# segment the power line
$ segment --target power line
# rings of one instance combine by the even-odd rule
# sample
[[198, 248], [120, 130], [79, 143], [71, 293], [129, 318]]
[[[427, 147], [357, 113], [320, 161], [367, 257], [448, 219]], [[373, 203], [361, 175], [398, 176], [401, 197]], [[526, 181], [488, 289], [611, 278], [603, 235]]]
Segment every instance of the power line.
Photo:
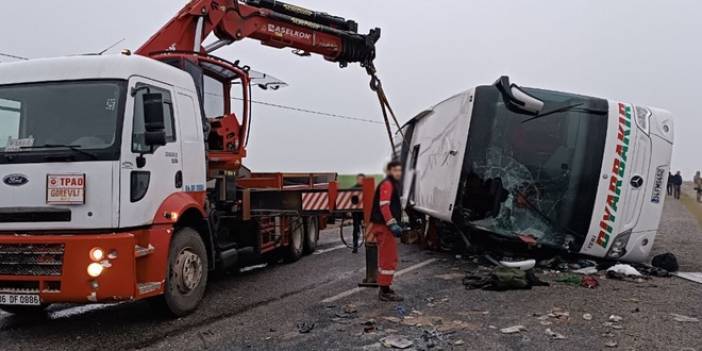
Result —
[[29, 60], [29, 58], [13, 55], [4, 53], [0, 53], [0, 56], [13, 59], [20, 60]]
[[[251, 100], [250, 99], [251, 103], [282, 109], [305, 113], [320, 116], [349, 120], [359, 122], [369, 123], [374, 124], [384, 124], [379, 121], [373, 120], [350, 116], [336, 114], [313, 110], [297, 107], [284, 105], [262, 101], [255, 100]], [[242, 98], [233, 97], [232, 100], [244, 101]]]

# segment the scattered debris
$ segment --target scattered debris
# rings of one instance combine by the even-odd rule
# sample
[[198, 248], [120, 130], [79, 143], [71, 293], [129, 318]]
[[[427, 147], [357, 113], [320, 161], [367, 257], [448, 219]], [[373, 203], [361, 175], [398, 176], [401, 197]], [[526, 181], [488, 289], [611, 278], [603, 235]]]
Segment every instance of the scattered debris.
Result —
[[559, 333], [555, 332], [549, 328], [548, 327], [545, 331], [545, 333], [553, 339], [556, 340], [562, 340], [567, 338], [563, 335]]
[[463, 345], [466, 343], [462, 340], [456, 340], [453, 344], [454, 346], [458, 346]]
[[594, 266], [589, 266], [591, 267], [587, 267], [572, 271], [573, 273], [585, 275], [592, 275], [598, 273], [598, 271], [596, 267]]
[[589, 275], [585, 275], [587, 276], [583, 276], [581, 282], [581, 286], [586, 288], [593, 289], [599, 286], [599, 282], [596, 277]]
[[582, 280], [581, 276], [573, 274], [565, 274], [555, 280], [557, 281], [557, 282], [573, 286], [580, 286], [582, 282]]
[[523, 271], [517, 268], [497, 267], [490, 271], [486, 271], [474, 272], [467, 274], [463, 281], [464, 286], [468, 289], [480, 289], [498, 291], [517, 290], [530, 289], [534, 286], [548, 286], [549, 284], [538, 279], [533, 271]]
[[385, 337], [380, 340], [381, 344], [388, 348], [403, 349], [407, 349], [413, 345], [413, 341], [412, 341], [405, 337], [400, 335], [392, 335]]
[[683, 279], [701, 284], [702, 284], [702, 272], [675, 272], [677, 273], [673, 273], [673, 275]]
[[394, 323], [398, 323], [398, 325], [401, 321], [401, 319], [396, 317], [384, 316], [386, 317], [382, 317], [383, 319]]
[[618, 264], [611, 267], [606, 271], [611, 272], [613, 272], [627, 276], [641, 276], [640, 272], [630, 265], [626, 264]]
[[375, 319], [370, 319], [368, 320], [362, 324], [363, 326], [364, 333], [370, 333], [376, 330], [376, 323]]
[[317, 323], [305, 321], [297, 324], [298, 332], [301, 334], [305, 334], [309, 333], [315, 328], [316, 324]]
[[586, 314], [583, 314], [582, 318], [587, 321], [591, 321], [593, 318], [592, 314], [588, 313], [584, 313]]
[[652, 260], [652, 266], [658, 268], [663, 269], [669, 272], [677, 272], [679, 269], [679, 265], [677, 259], [675, 255], [671, 253], [666, 253], [659, 255], [655, 256]]
[[523, 331], [526, 331], [526, 327], [525, 327], [522, 325], [515, 325], [517, 326], [513, 326], [505, 328], [500, 329], [500, 332], [503, 334], [515, 334], [519, 333]]
[[606, 343], [605, 342], [605, 346], [609, 348], [616, 348], [618, 345], [619, 344], [615, 341], [610, 341]]
[[343, 307], [344, 314], [345, 313], [350, 314], [354, 314], [358, 312], [357, 306], [353, 304], [348, 304]]
[[671, 313], [671, 315], [675, 321], [680, 322], [699, 322], [699, 320], [698, 318], [690, 317], [687, 316], [674, 313]]
[[520, 261], [501, 261], [499, 262], [501, 266], [509, 268], [514, 268], [519, 269], [523, 271], [527, 271], [533, 269], [536, 265], [536, 260], [532, 259], [528, 260]]
[[612, 315], [609, 317], [609, 321], [614, 322], [621, 322], [623, 319], [623, 317], [616, 315]]

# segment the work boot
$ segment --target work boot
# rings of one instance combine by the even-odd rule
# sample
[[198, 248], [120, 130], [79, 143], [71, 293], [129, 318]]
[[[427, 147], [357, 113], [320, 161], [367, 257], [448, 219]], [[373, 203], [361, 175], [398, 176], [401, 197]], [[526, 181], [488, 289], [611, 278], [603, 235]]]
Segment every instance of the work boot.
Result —
[[379, 300], [383, 302], [400, 302], [404, 300], [404, 298], [391, 289], [386, 289], [386, 290], [381, 288], [379, 291]]
[[354, 254], [357, 254], [358, 252], [358, 247], [354, 247], [352, 250], [353, 255]]

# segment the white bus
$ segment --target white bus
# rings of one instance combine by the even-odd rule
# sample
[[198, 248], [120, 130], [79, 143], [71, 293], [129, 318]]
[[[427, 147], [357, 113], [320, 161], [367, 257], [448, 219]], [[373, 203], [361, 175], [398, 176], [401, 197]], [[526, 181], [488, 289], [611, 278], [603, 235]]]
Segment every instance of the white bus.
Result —
[[403, 127], [402, 159], [405, 171], [403, 183], [403, 201], [406, 207], [437, 220], [451, 223], [475, 240], [488, 238], [616, 260], [639, 262], [646, 260], [652, 248], [662, 213], [673, 145], [673, 116], [668, 112], [660, 109], [554, 91], [520, 87], [509, 82], [509, 78], [503, 76], [493, 86], [480, 86], [454, 96], [421, 113]]

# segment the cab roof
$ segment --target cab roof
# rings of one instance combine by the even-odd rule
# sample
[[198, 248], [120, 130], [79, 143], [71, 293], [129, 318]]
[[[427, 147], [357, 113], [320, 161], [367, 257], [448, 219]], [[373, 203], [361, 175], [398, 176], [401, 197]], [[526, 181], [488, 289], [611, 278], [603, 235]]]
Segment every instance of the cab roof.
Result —
[[176, 68], [158, 61], [138, 55], [107, 55], [103, 56], [93, 55], [75, 56], [37, 59], [0, 64], [0, 85], [28, 83], [65, 81], [96, 79], [112, 79], [127, 80], [134, 76], [139, 76], [190, 90], [195, 90], [193, 81], [190, 75]]

